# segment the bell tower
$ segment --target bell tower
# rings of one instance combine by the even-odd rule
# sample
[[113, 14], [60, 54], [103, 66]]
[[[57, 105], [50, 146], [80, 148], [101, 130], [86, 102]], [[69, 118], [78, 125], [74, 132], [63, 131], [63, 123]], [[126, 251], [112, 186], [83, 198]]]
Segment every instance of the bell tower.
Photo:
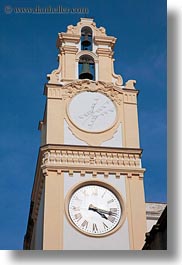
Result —
[[76, 26], [68, 25], [66, 33], [59, 33], [57, 41], [59, 64], [58, 68], [48, 75], [48, 82], [45, 86], [44, 93], [46, 97], [46, 102], [43, 120], [39, 122], [39, 129], [41, 133], [41, 141], [31, 198], [31, 203], [27, 229], [24, 240], [24, 249], [67, 250], [140, 250], [144, 244], [146, 224], [144, 190], [143, 183], [144, 170], [141, 163], [142, 150], [139, 141], [139, 136], [137, 102], [138, 91], [135, 87], [136, 80], [129, 80], [124, 84], [121, 75], [114, 74], [114, 62], [113, 53], [116, 37], [108, 36], [104, 27], [97, 28], [93, 19], [82, 18]]

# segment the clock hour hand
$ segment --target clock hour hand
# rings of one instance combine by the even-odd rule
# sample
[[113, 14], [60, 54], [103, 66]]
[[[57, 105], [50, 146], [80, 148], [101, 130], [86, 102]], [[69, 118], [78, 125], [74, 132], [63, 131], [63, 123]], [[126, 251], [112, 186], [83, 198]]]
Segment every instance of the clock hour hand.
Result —
[[101, 215], [102, 218], [107, 219], [108, 219], [106, 215], [99, 210], [101, 209], [99, 209], [91, 204], [90, 203], [88, 210], [91, 210], [96, 212]]
[[101, 213], [98, 211], [96, 211], [97, 213], [101, 215], [101, 217], [107, 220], [108, 218], [105, 214]]
[[92, 210], [97, 212], [101, 214], [105, 214], [103, 215], [108, 214], [110, 217], [112, 215], [116, 216], [118, 214], [114, 212], [101, 209], [98, 208], [91, 204], [89, 206], [89, 210]]
[[[107, 210], [100, 209], [91, 204], [90, 203], [88, 210], [91, 210], [96, 212], [101, 215], [101, 217], [106, 219], [107, 221], [109, 218], [109, 216], [114, 216], [112, 215], [116, 216], [117, 214], [111, 211], [107, 211]], [[107, 213], [108, 217], [106, 215]]]

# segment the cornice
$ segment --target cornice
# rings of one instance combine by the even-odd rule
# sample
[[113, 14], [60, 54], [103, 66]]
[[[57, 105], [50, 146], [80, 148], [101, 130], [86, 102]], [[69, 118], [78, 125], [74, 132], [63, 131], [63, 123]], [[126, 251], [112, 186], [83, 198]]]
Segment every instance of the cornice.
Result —
[[64, 172], [68, 172], [71, 176], [75, 172], [80, 172], [82, 176], [87, 173], [91, 173], [96, 176], [98, 174], [103, 173], [107, 178], [109, 174], [114, 174], [116, 178], [122, 175], [126, 175], [130, 178], [134, 176], [143, 177], [145, 169], [141, 168], [140, 164], [140, 160], [142, 152], [142, 149], [119, 148], [99, 147], [65, 145], [45, 145], [40, 148], [39, 159], [42, 163], [40, 164], [43, 174], [47, 174], [49, 170], [57, 171], [59, 173]]
[[61, 47], [63, 43], [67, 43], [67, 42], [71, 43], [78, 44], [80, 40], [80, 35], [74, 35], [67, 33], [58, 33], [58, 38], [56, 44], [57, 48], [60, 48]]
[[70, 46], [66, 45], [64, 46], [62, 46], [61, 49], [61, 55], [63, 52], [63, 54], [67, 53], [72, 54], [76, 54], [78, 52], [78, 48], [74, 46]]
[[99, 150], [97, 151], [113, 152], [113, 151], [121, 153], [128, 153], [142, 155], [143, 149], [139, 148], [130, 148], [124, 147], [120, 148], [116, 147], [109, 147], [91, 146], [72, 145], [54, 144], [47, 144], [45, 145], [40, 147], [40, 150], [44, 151], [45, 150], [49, 149], [54, 148], [55, 150], [60, 149], [72, 150], [76, 148], [76, 149], [81, 151], [86, 150], [95, 151]]
[[114, 45], [116, 42], [117, 38], [110, 36], [95, 36], [94, 39], [95, 44], [100, 45], [106, 45], [112, 48], [113, 50]]
[[113, 51], [108, 48], [97, 48], [96, 52], [99, 56], [108, 57], [112, 58], [113, 56]]
[[95, 147], [57, 145], [58, 146], [47, 145], [49, 146], [42, 147], [42, 163], [41, 167], [44, 169], [49, 168], [62, 170], [64, 172], [69, 171], [82, 172], [91, 172], [104, 173], [105, 175], [109, 175], [109, 173], [118, 175], [118, 173], [125, 174], [127, 172], [131, 172], [135, 171], [138, 173], [143, 173], [144, 169], [141, 169], [140, 165], [141, 149], [132, 149]]

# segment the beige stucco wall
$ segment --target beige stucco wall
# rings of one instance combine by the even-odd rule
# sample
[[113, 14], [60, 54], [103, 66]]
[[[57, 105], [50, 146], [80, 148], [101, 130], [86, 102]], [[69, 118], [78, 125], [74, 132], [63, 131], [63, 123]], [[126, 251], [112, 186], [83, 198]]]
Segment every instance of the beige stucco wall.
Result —
[[45, 193], [44, 214], [44, 223], [43, 227], [44, 231], [43, 244], [43, 249], [46, 250], [56, 250], [63, 249], [63, 237], [60, 235], [63, 235], [63, 229], [64, 207], [64, 179], [62, 175], [61, 174], [57, 174], [57, 172], [51, 171], [50, 171], [48, 175], [45, 178]]
[[107, 82], [111, 82], [112, 80], [111, 63], [111, 58], [102, 56], [100, 54], [99, 59], [99, 63], [98, 76], [98, 80], [104, 81]]
[[63, 128], [65, 111], [64, 108], [64, 102], [62, 101], [58, 98], [52, 98], [47, 100], [47, 131], [46, 136], [47, 134], [46, 144], [48, 143], [52, 143], [59, 144], [63, 143], [64, 130]]
[[125, 147], [135, 148], [139, 148], [139, 139], [138, 122], [137, 105], [135, 104], [131, 104], [125, 103], [124, 106], [124, 120], [125, 138]]
[[127, 198], [128, 210], [129, 220], [130, 232], [131, 230], [130, 236], [131, 248], [134, 249], [141, 249], [144, 244], [145, 236], [146, 230], [147, 232], [146, 221], [146, 217], [145, 200], [144, 196], [143, 179], [138, 177], [132, 177], [126, 179]]
[[39, 209], [37, 220], [35, 226], [35, 233], [34, 244], [33, 249], [40, 250], [43, 248], [43, 230], [44, 214], [44, 187], [43, 190], [41, 197]]
[[77, 79], [77, 77], [75, 75], [76, 64], [75, 61], [75, 56], [77, 49], [73, 50], [74, 51], [67, 49], [66, 50], [64, 46], [64, 62], [63, 66], [64, 65], [63, 69], [64, 69], [63, 75], [63, 79], [70, 80]]

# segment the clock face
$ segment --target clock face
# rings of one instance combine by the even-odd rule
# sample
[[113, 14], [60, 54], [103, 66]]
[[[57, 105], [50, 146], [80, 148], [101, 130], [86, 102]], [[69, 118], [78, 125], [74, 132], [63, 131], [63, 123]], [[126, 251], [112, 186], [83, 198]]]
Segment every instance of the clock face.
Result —
[[89, 92], [85, 91], [78, 94], [72, 99], [69, 105], [68, 113], [71, 120], [76, 126], [83, 130], [90, 132], [97, 132], [104, 131], [108, 129], [113, 126], [116, 121], [116, 108], [112, 100], [105, 95], [101, 93], [97, 92]]
[[120, 201], [116, 191], [110, 189], [102, 184], [96, 184], [92, 183], [83, 184], [83, 186], [79, 187], [73, 191], [68, 201], [67, 208], [67, 214], [73, 226], [79, 230], [79, 231], [91, 236], [105, 236], [116, 230], [119, 226], [121, 219], [122, 213], [122, 209]]

